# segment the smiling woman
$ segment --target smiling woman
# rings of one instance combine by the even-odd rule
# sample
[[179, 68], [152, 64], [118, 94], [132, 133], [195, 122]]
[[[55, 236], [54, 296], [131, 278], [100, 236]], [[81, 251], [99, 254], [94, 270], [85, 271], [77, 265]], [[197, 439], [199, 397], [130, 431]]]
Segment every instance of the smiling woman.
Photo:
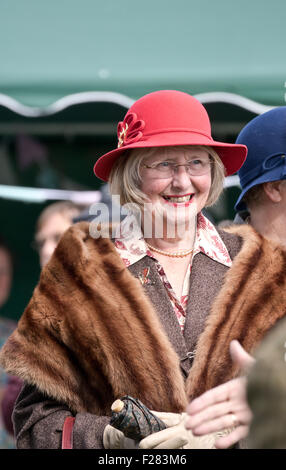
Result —
[[[164, 213], [164, 222], [161, 238], [158, 234], [158, 218], [152, 218], [153, 231], [151, 237], [144, 235], [150, 245], [161, 250], [185, 251], [193, 248], [195, 224], [194, 219], [199, 212], [205, 207], [211, 187], [211, 165], [207, 151], [190, 148], [186, 151], [171, 147], [167, 149], [159, 149], [152, 156], [143, 161], [143, 167], [141, 171], [141, 190], [151, 204], [150, 212], [159, 214]], [[173, 226], [173, 236], [168, 235], [168, 224]], [[200, 164], [193, 170], [194, 162]], [[183, 225], [183, 230], [178, 230]]]
[[[15, 333], [2, 350], [1, 363], [9, 372], [22, 377], [25, 382], [14, 412], [15, 428], [18, 448], [59, 448], [67, 431], [73, 423], [72, 444], [74, 448], [132, 448], [136, 446], [147, 448], [214, 448], [216, 435], [200, 438], [182, 432], [183, 413], [190, 398], [234, 378], [239, 372], [230, 361], [228, 347], [231, 340], [244, 335], [247, 330], [244, 319], [248, 312], [237, 312], [232, 303], [243, 283], [243, 276], [237, 267], [252, 259], [253, 246], [247, 240], [253, 229], [247, 227], [230, 233], [217, 229], [203, 214], [203, 209], [216, 201], [222, 189], [224, 175], [231, 175], [239, 169], [245, 160], [247, 151], [245, 146], [217, 142], [212, 139], [209, 118], [205, 109], [194, 97], [178, 91], [164, 90], [144, 96], [134, 103], [118, 126], [118, 147], [98, 159], [94, 167], [95, 176], [109, 182], [112, 195], [120, 195], [121, 205], [129, 203], [130, 212], [119, 226], [114, 237], [99, 236], [92, 239], [89, 224], [83, 221], [67, 230], [42, 273], [40, 281]], [[127, 395], [140, 400], [145, 407], [155, 411], [168, 428], [144, 438], [141, 442], [130, 442], [121, 431], [110, 426], [112, 401]], [[255, 335], [241, 344], [249, 351], [266, 331], [258, 328]], [[237, 327], [232, 328], [238, 315], [242, 317]]]
[[[153, 147], [145, 149], [140, 148], [128, 151], [117, 159], [113, 166], [109, 177], [109, 181], [112, 193], [120, 195], [121, 204], [133, 202], [140, 204], [146, 203], [146, 195], [141, 191], [140, 187], [142, 180], [141, 174], [142, 168], [146, 168], [152, 169], [151, 175], [156, 178], [161, 179], [166, 179], [175, 174], [177, 165], [174, 160], [174, 153], [179, 154], [186, 159], [192, 161], [185, 170], [190, 174], [194, 176], [199, 176], [208, 173], [211, 169], [211, 186], [206, 206], [211, 206], [216, 202], [223, 188], [225, 173], [225, 168], [216, 151], [212, 148], [208, 146], [174, 146], [170, 147]], [[202, 157], [202, 153], [207, 152], [207, 157]], [[124, 183], [122, 186], [122, 178], [124, 178]], [[150, 163], [154, 161], [150, 168]]]

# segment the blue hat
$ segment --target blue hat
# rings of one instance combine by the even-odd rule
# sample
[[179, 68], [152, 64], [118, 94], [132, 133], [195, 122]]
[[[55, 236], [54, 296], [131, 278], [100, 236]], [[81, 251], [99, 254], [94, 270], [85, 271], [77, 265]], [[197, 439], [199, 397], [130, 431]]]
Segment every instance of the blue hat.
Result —
[[243, 211], [247, 209], [245, 204], [242, 200], [248, 190], [256, 185], [267, 182], [286, 179], [286, 106], [281, 106], [260, 115], [252, 120], [245, 126], [237, 137], [236, 144], [245, 144], [248, 148], [248, 154], [245, 162], [238, 172], [242, 191], [236, 203], [235, 208], [237, 212]]

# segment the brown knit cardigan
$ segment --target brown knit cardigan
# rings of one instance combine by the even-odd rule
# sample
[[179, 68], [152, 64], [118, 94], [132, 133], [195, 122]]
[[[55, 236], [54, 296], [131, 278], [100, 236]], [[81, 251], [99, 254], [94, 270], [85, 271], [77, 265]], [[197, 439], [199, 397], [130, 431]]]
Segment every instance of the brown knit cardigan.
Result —
[[[89, 236], [88, 223], [79, 223], [69, 229], [62, 238], [51, 260], [42, 272], [40, 280], [16, 330], [10, 337], [2, 349], [0, 357], [1, 364], [8, 373], [19, 376], [28, 384], [35, 385], [39, 391], [65, 405], [74, 413], [90, 412], [99, 415], [109, 414], [112, 401], [120, 396], [128, 394], [139, 399], [152, 409], [177, 412], [182, 411], [191, 398], [236, 376], [239, 372], [230, 360], [229, 344], [232, 339], [238, 339], [246, 350], [251, 352], [277, 320], [286, 314], [286, 252], [272, 242], [268, 241], [247, 226], [234, 227], [221, 234], [230, 252], [237, 253], [230, 270], [202, 254], [195, 255], [192, 271], [190, 295], [184, 336], [179, 326], [151, 260], [146, 258], [127, 270], [110, 239], [94, 239]], [[148, 281], [143, 288], [139, 276], [147, 262], [152, 267]], [[199, 272], [196, 266], [203, 263], [206, 269]], [[196, 357], [192, 361], [190, 351]]]

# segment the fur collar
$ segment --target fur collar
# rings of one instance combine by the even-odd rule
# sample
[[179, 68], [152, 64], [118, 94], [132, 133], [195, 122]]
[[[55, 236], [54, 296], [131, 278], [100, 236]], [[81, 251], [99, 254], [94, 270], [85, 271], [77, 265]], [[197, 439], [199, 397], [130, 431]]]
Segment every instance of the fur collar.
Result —
[[110, 406], [114, 399], [127, 394], [138, 398], [151, 409], [178, 412], [184, 410], [188, 399], [237, 375], [238, 371], [231, 364], [228, 348], [231, 339], [237, 338], [248, 351], [252, 350], [274, 323], [285, 314], [286, 302], [286, 253], [277, 246], [263, 238], [248, 226], [234, 227], [229, 231], [243, 238], [244, 243], [225, 279], [225, 283], [214, 303], [205, 328], [198, 341], [197, 352], [190, 374], [185, 385], [180, 369], [179, 359], [139, 281], [125, 268], [110, 239], [94, 239], [89, 236], [88, 223], [82, 222], [70, 228], [60, 242], [51, 260], [42, 272], [40, 280], [15, 332], [10, 337], [1, 352], [0, 361], [7, 372], [19, 376], [28, 383], [36, 385], [41, 391], [70, 407], [75, 412], [86, 411], [97, 414], [109, 414]]

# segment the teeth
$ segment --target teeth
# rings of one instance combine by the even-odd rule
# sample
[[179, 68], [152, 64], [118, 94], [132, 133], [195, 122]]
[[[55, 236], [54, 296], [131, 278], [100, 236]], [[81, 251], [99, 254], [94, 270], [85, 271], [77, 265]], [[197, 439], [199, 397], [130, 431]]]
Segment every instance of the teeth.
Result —
[[171, 202], [179, 203], [184, 202], [188, 202], [191, 198], [191, 197], [189, 194], [188, 196], [178, 197], [166, 197], [164, 198]]

